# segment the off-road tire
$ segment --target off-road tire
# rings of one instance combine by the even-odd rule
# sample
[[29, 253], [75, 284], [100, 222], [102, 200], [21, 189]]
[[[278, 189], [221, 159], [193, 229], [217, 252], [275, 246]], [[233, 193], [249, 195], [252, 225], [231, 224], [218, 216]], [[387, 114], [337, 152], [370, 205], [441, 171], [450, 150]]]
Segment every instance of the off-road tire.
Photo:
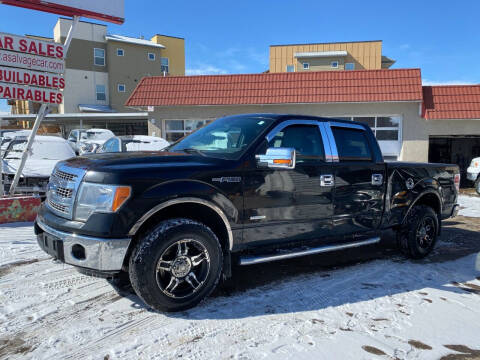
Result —
[[[136, 294], [149, 306], [155, 310], [169, 312], [180, 311], [193, 307], [209, 296], [218, 284], [222, 272], [223, 262], [223, 254], [218, 238], [210, 228], [203, 224], [189, 219], [179, 218], [163, 221], [141, 237], [129, 260], [129, 275], [132, 286]], [[187, 297], [179, 299], [166, 295], [159, 285], [157, 279], [157, 263], [163, 254], [173, 245], [183, 239], [192, 239], [201, 244], [208, 251], [209, 261], [209, 271], [203, 283], [196, 292]]]
[[[420, 259], [426, 257], [433, 249], [436, 243], [438, 236], [439, 224], [437, 215], [431, 207], [423, 205], [416, 205], [411, 210], [397, 233], [397, 240], [398, 246], [402, 253], [408, 257], [414, 259]], [[426, 218], [431, 219], [434, 226], [434, 234], [430, 245], [425, 248], [421, 246], [417, 238], [417, 232]]]

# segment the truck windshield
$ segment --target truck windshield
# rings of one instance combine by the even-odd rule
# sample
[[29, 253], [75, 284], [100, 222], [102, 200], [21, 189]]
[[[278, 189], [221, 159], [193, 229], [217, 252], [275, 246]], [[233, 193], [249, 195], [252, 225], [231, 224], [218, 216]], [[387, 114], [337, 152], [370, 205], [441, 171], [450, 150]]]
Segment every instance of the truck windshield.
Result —
[[250, 144], [272, 124], [274, 120], [270, 118], [260, 117], [233, 116], [218, 119], [175, 143], [166, 149], [168, 151], [174, 151], [197, 152], [207, 156], [214, 156], [229, 159], [235, 159], [241, 156]]

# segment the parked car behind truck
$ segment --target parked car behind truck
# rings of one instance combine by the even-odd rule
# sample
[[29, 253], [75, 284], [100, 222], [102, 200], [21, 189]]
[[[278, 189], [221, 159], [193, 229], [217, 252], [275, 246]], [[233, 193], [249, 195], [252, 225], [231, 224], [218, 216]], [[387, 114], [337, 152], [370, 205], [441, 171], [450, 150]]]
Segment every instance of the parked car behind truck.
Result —
[[195, 306], [213, 291], [221, 276], [229, 278], [232, 264], [248, 265], [378, 243], [385, 228], [397, 232], [400, 249], [410, 258], [422, 258], [431, 252], [441, 231], [441, 220], [457, 215], [457, 198], [460, 179], [458, 166], [445, 164], [401, 163], [385, 163], [374, 135], [367, 125], [355, 122], [295, 115], [251, 114], [221, 118], [172, 145], [165, 152], [97, 154], [62, 162], [54, 169], [48, 189], [48, 199], [41, 209], [34, 225], [40, 247], [56, 258], [91, 274], [119, 279], [127, 277], [138, 295], [151, 307], [163, 311], [177, 311]]
[[472, 159], [470, 166], [467, 169], [467, 179], [473, 181], [476, 192], [480, 195], [480, 157]]
[[[76, 156], [65, 139], [55, 136], [44, 136], [36, 135], [31, 150], [24, 167], [16, 191], [17, 193], [28, 194], [38, 194], [45, 197], [49, 177], [58, 161], [65, 160]], [[5, 192], [9, 190], [20, 163], [21, 158], [29, 137], [16, 136], [9, 144], [2, 159], [3, 165], [2, 174], [5, 188]]]
[[95, 152], [100, 153], [125, 152], [140, 151], [158, 151], [162, 150], [168, 146], [169, 142], [162, 138], [150, 136], [138, 135], [129, 135], [125, 136], [116, 136], [109, 139]]
[[113, 132], [107, 129], [97, 129], [93, 128], [91, 129], [75, 129], [71, 131], [67, 139], [75, 153], [79, 155], [90, 153], [94, 153], [109, 139], [114, 136]]

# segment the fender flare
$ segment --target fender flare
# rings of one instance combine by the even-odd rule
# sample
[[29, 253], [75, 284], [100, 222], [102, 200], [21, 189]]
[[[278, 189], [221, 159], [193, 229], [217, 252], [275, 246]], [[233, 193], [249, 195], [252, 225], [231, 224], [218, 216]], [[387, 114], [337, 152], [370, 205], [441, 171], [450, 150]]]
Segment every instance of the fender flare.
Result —
[[401, 225], [402, 224], [403, 224], [405, 220], [411, 211], [414, 206], [415, 206], [417, 202], [425, 196], [431, 194], [435, 195], [438, 200], [440, 205], [439, 214], [440, 215], [441, 215], [443, 204], [442, 200], [438, 193], [435, 191], [430, 189], [430, 190], [423, 191], [423, 192], [419, 194], [409, 207], [406, 212], [402, 219]]
[[231, 227], [227, 217], [220, 207], [213, 203], [209, 201], [200, 198], [192, 197], [180, 197], [160, 203], [151, 209], [140, 218], [134, 225], [129, 232], [129, 236], [134, 236], [143, 224], [150, 218], [161, 210], [173, 205], [179, 204], [190, 203], [194, 203], [203, 205], [208, 207], [217, 213], [222, 220], [227, 230], [228, 238], [229, 250], [231, 251], [233, 247], [233, 235]]

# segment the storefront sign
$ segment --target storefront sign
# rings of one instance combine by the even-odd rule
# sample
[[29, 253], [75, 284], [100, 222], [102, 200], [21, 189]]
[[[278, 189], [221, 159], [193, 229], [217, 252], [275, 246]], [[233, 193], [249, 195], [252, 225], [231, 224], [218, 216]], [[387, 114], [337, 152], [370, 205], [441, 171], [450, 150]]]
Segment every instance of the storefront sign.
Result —
[[65, 54], [63, 45], [58, 43], [39, 40], [31, 38], [10, 34], [0, 32], [0, 50], [7, 50], [25, 53], [35, 55], [41, 56], [52, 57], [59, 59], [63, 59]]
[[25, 69], [30, 70], [35, 70], [55, 73], [60, 74], [64, 72], [65, 65], [64, 60], [57, 59], [53, 58], [49, 58], [21, 53], [9, 51], [0, 50], [0, 66], [6, 66]]
[[49, 104], [58, 104], [62, 103], [63, 97], [62, 92], [53, 89], [39, 88], [28, 86], [22, 86], [5, 83], [0, 82], [0, 98], [35, 102]]
[[34, 86], [51, 88], [56, 89], [65, 89], [65, 79], [60, 75], [45, 73], [38, 72], [34, 71], [29, 71], [13, 68], [4, 67], [0, 67], [0, 82], [13, 83], [13, 84]]
[[41, 0], [0, 0], [0, 3], [53, 13], [65, 16], [81, 16], [114, 23], [121, 24], [124, 22], [124, 0], [51, 0], [47, 1]]

